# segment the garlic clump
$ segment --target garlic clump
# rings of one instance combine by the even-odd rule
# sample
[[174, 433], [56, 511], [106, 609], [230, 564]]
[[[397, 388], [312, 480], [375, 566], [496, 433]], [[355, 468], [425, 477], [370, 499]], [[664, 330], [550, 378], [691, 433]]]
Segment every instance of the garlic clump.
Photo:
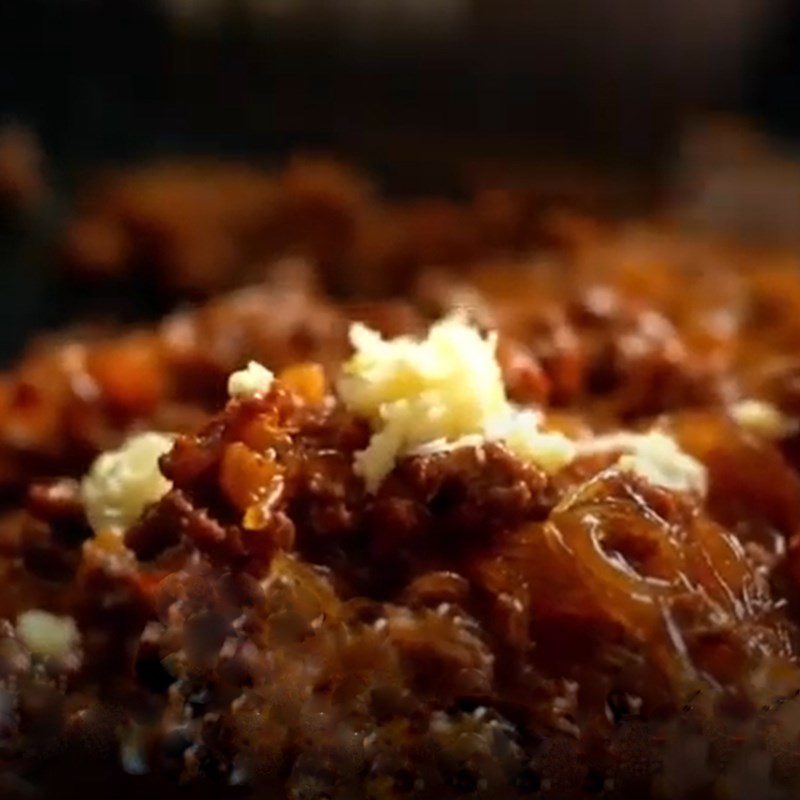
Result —
[[81, 492], [88, 520], [95, 533], [110, 531], [121, 533], [136, 521], [147, 506], [156, 502], [170, 490], [172, 484], [161, 472], [158, 464], [160, 457], [171, 449], [173, 442], [172, 436], [155, 432], [147, 432], [129, 438], [119, 449], [104, 453], [97, 457], [81, 484]]
[[512, 452], [550, 472], [558, 470], [572, 459], [575, 447], [565, 436], [541, 431], [542, 416], [537, 412], [517, 409], [507, 399], [501, 371], [496, 355], [497, 336], [494, 332], [485, 336], [458, 316], [450, 316], [434, 324], [425, 338], [420, 340], [405, 336], [389, 340], [362, 324], [354, 324], [349, 333], [355, 353], [345, 365], [337, 389], [346, 407], [370, 421], [373, 433], [368, 447], [356, 457], [356, 466], [370, 491], [375, 491], [401, 455], [437, 452], [461, 446], [474, 446], [485, 441], [502, 441]]
[[703, 464], [680, 448], [673, 438], [662, 432], [654, 430], [646, 433], [621, 432], [608, 434], [580, 443], [579, 452], [585, 455], [604, 452], [623, 451], [615, 466], [620, 470], [636, 474], [654, 484], [673, 491], [693, 492], [704, 496], [707, 489], [707, 471]]
[[73, 618], [68, 616], [59, 616], [40, 609], [31, 609], [19, 614], [16, 625], [17, 634], [22, 642], [34, 656], [64, 659], [76, 648], [80, 640], [80, 635]]
[[275, 377], [272, 372], [261, 364], [251, 360], [244, 369], [233, 372], [229, 377], [227, 386], [229, 397], [239, 399], [249, 399], [267, 393], [271, 387]]

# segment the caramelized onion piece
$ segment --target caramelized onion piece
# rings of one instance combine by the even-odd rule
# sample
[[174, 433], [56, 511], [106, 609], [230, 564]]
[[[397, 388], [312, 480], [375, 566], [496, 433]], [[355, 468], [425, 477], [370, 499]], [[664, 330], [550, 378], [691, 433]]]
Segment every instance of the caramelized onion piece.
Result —
[[[707, 517], [688, 499], [657, 489], [635, 478], [607, 470], [558, 505], [546, 522], [523, 526], [508, 534], [491, 557], [477, 564], [477, 580], [495, 598], [498, 608], [516, 607], [519, 613], [513, 633], [515, 645], [521, 643], [520, 618], [528, 621], [527, 637], [535, 643], [540, 627], [562, 624], [591, 638], [605, 637], [606, 642], [625, 642], [644, 653], [648, 662], [675, 687], [693, 679], [697, 668], [727, 678], [732, 660], [743, 664], [757, 639], [760, 653], [783, 653], [781, 635], [762, 621], [772, 608], [764, 578], [752, 567], [737, 539]], [[695, 647], [702, 645], [701, 635], [716, 631], [717, 657], [705, 650], [703, 664], [696, 663]]]
[[[709, 506], [713, 515], [723, 524], [736, 528], [737, 534], [745, 539], [762, 540], [773, 530], [787, 537], [800, 530], [800, 477], [783, 456], [775, 443], [749, 433], [721, 414], [707, 411], [694, 411], [676, 415], [670, 422], [671, 431], [683, 448], [706, 465], [709, 481]], [[748, 521], [745, 529], [739, 523], [742, 519]]]

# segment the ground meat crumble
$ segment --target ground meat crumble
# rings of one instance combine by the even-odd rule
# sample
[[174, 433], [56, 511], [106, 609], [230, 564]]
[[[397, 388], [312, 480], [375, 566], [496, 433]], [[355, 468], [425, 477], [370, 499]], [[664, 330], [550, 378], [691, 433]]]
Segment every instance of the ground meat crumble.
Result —
[[[800, 506], [797, 357], [800, 281], [770, 264], [737, 263], [728, 249], [685, 244], [659, 229], [563, 226], [547, 262], [532, 258], [424, 271], [407, 301], [336, 303], [313, 286], [271, 282], [177, 313], [155, 327], [111, 336], [89, 334], [35, 347], [0, 382], [0, 485], [8, 499], [0, 523], [0, 736], [2, 797], [83, 797], [97, 785], [113, 786], [120, 796], [273, 797], [297, 800], [370, 798], [791, 797], [798, 793]], [[347, 323], [361, 319], [390, 336], [424, 331], [428, 322], [454, 309], [498, 336], [497, 356], [510, 401], [545, 409], [549, 426], [577, 441], [620, 428], [639, 432], [656, 425], [702, 465], [709, 479], [706, 496], [668, 489], [616, 466], [620, 452], [586, 452], [550, 475], [497, 441], [403, 457], [373, 494], [352, 466], [371, 438], [369, 424], [343, 407], [332, 387], [348, 348]], [[175, 433], [174, 447], [159, 463], [170, 489], [124, 531], [93, 531], [85, 516], [79, 479], [96, 455], [144, 428]], [[226, 377], [251, 359], [260, 360], [277, 374], [268, 393], [225, 401]], [[769, 404], [788, 424], [769, 436], [740, 424], [731, 408], [748, 397]], [[45, 650], [18, 619], [31, 609], [44, 612]], [[731, 258], [710, 283], [704, 263]], [[337, 238], [335, 214], [326, 232]]]
[[[134, 786], [176, 781], [238, 795], [310, 798], [477, 796], [481, 797], [578, 796], [590, 790], [623, 797], [660, 782], [673, 792], [669, 758], [687, 726], [716, 748], [726, 736], [741, 735], [762, 708], [800, 685], [794, 658], [796, 633], [777, 584], [780, 572], [747, 551], [747, 544], [761, 547], [762, 530], [723, 526], [730, 509], [666, 490], [607, 466], [609, 457], [586, 456], [552, 478], [515, 458], [499, 443], [404, 458], [375, 495], [369, 495], [352, 469], [353, 456], [369, 439], [365, 424], [294, 370], [262, 396], [232, 401], [197, 434], [182, 434], [160, 465], [173, 487], [122, 536], [89, 531], [74, 482], [38, 484], [29, 492], [30, 524], [38, 528], [38, 548], [58, 555], [29, 557], [29, 572], [51, 589], [50, 608], [77, 620], [81, 650], [60, 660], [31, 654], [10, 624], [0, 636], [0, 663], [7, 708], [3, 742], [35, 772], [40, 738], [55, 753], [63, 740], [80, 750], [92, 730], [99, 750], [114, 750]], [[711, 480], [727, 486], [724, 463], [749, 442], [744, 433], [676, 417], [674, 423], [687, 447], [712, 446]], [[717, 750], [707, 755], [698, 787], [727, 778], [733, 762]], [[760, 498], [756, 491], [735, 516], [756, 520]], [[797, 774], [785, 766], [775, 785], [790, 792]], [[775, 464], [784, 463], [775, 444], [760, 444]], [[645, 747], [630, 740], [631, 725], [650, 743]], [[797, 481], [789, 467], [771, 480]], [[793, 524], [800, 496], [783, 516]]]

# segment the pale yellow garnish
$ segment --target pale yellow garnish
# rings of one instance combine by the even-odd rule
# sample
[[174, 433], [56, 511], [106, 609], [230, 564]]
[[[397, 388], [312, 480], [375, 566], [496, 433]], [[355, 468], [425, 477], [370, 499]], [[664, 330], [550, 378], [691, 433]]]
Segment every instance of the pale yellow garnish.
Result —
[[730, 409], [731, 416], [738, 425], [754, 435], [768, 439], [779, 439], [794, 432], [797, 428], [797, 421], [788, 417], [775, 406], [765, 401], [750, 399], [745, 399], [734, 404]]
[[651, 431], [646, 433], [620, 432], [597, 437], [580, 444], [579, 453], [586, 454], [608, 452], [617, 450], [625, 453], [615, 462], [618, 469], [637, 474], [654, 484], [675, 491], [686, 491], [704, 495], [707, 488], [707, 475], [705, 467], [700, 462], [680, 448], [673, 438], [659, 431]]
[[229, 396], [238, 399], [247, 399], [266, 394], [271, 387], [275, 377], [272, 372], [258, 362], [250, 361], [246, 368], [235, 372], [230, 375], [227, 386]]
[[530, 461], [549, 473], [555, 473], [573, 460], [576, 454], [575, 443], [559, 432], [550, 432], [541, 429], [541, 415], [534, 411], [512, 409], [510, 413], [493, 421], [487, 432], [489, 440], [502, 440], [508, 449], [523, 460]]
[[170, 450], [173, 442], [172, 437], [162, 433], [148, 432], [131, 437], [119, 449], [101, 454], [95, 461], [82, 482], [82, 495], [88, 520], [95, 533], [106, 531], [121, 533], [137, 520], [147, 506], [158, 501], [171, 487], [171, 483], [162, 474], [158, 465], [159, 458]]
[[62, 659], [68, 656], [79, 643], [80, 637], [76, 624], [72, 617], [66, 616], [58, 616], [44, 610], [34, 609], [23, 612], [18, 618], [16, 626], [18, 637], [33, 655], [58, 659]]
[[543, 433], [539, 428], [540, 416], [534, 412], [520, 412], [508, 402], [500, 368], [496, 358], [497, 334], [483, 335], [458, 316], [451, 316], [433, 325], [426, 338], [419, 341], [408, 336], [385, 340], [376, 332], [358, 323], [351, 327], [350, 336], [355, 352], [345, 365], [338, 386], [339, 396], [348, 408], [369, 420], [374, 432], [369, 447], [356, 456], [356, 470], [362, 475], [369, 490], [374, 491], [393, 468], [398, 456], [410, 453], [436, 452], [493, 440], [502, 440], [514, 453], [552, 472], [571, 460], [572, 452], [570, 441], [559, 434]]

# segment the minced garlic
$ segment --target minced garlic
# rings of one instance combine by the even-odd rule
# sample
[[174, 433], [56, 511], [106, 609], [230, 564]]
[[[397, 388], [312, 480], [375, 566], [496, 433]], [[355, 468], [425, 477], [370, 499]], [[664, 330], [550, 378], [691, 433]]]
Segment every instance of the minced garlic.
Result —
[[350, 335], [355, 353], [345, 365], [338, 386], [339, 395], [346, 406], [369, 420], [374, 431], [368, 448], [357, 455], [355, 467], [372, 492], [393, 468], [398, 456], [410, 453], [436, 452], [466, 445], [475, 445], [487, 440], [502, 440], [515, 454], [553, 472], [572, 459], [572, 443], [560, 434], [542, 432], [539, 426], [542, 418], [534, 412], [517, 410], [508, 401], [496, 352], [497, 338], [495, 333], [484, 336], [458, 316], [451, 316], [433, 325], [425, 339], [417, 340], [405, 336], [385, 341], [380, 334], [361, 324], [352, 325]]
[[775, 406], [765, 401], [750, 399], [745, 399], [734, 404], [730, 409], [731, 416], [738, 425], [754, 435], [769, 439], [779, 439], [797, 430], [797, 422], [784, 414]]
[[80, 637], [76, 624], [72, 617], [66, 616], [58, 616], [43, 610], [33, 609], [24, 612], [18, 617], [16, 627], [17, 633], [21, 641], [33, 655], [58, 659], [66, 658], [79, 643]]
[[509, 413], [493, 421], [487, 431], [487, 439], [503, 441], [508, 449], [520, 458], [534, 463], [548, 473], [554, 473], [572, 461], [576, 453], [575, 443], [561, 433], [541, 430], [542, 416], [533, 410], [520, 410], [512, 409]]
[[235, 372], [230, 375], [227, 386], [229, 396], [238, 399], [247, 399], [266, 394], [271, 387], [275, 377], [272, 372], [261, 364], [255, 361], [250, 361], [246, 368]]
[[82, 495], [88, 520], [95, 533], [111, 530], [120, 533], [136, 521], [147, 506], [158, 501], [171, 487], [171, 483], [162, 474], [158, 465], [159, 458], [171, 449], [174, 440], [169, 435], [153, 432], [148, 432], [131, 437], [119, 449], [101, 454], [95, 461], [82, 482]]
[[707, 475], [705, 467], [696, 459], [682, 450], [670, 436], [658, 431], [643, 433], [620, 432], [597, 437], [579, 445], [579, 452], [583, 454], [617, 451], [625, 452], [614, 465], [620, 470], [637, 474], [654, 484], [675, 491], [688, 491], [703, 495], [707, 488]]

